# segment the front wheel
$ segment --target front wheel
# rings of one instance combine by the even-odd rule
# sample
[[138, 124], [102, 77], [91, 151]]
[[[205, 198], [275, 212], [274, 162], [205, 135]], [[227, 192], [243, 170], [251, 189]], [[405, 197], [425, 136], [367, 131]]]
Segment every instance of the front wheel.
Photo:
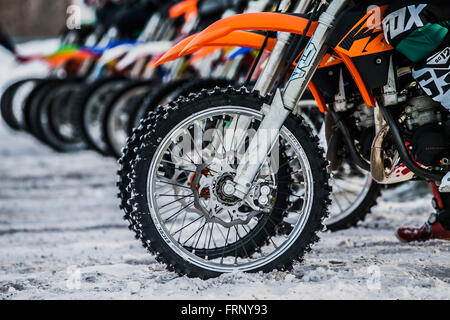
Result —
[[[132, 205], [137, 235], [158, 260], [179, 274], [193, 277], [208, 278], [235, 271], [252, 272], [289, 269], [295, 261], [299, 261], [318, 238], [317, 234], [323, 229], [323, 220], [327, 214], [330, 190], [328, 183], [327, 164], [322, 155], [318, 142], [302, 119], [296, 116], [290, 116], [281, 130], [278, 143], [265, 160], [246, 199], [241, 200], [227, 193], [227, 182], [235, 177], [240, 155], [244, 154], [262, 119], [260, 108], [265, 103], [264, 99], [243, 89], [237, 90], [230, 88], [208, 91], [172, 102], [161, 112], [154, 114], [150, 124], [138, 131], [129, 142], [139, 141], [135, 159], [131, 163], [129, 172], [121, 172], [130, 179], [131, 199], [122, 199]], [[238, 134], [233, 119], [248, 123], [247, 134]]]

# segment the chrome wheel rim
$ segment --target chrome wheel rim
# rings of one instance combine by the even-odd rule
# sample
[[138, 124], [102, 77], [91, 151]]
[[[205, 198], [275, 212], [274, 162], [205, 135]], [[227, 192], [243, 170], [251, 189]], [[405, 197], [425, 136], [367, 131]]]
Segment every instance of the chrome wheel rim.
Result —
[[85, 129], [87, 134], [91, 140], [100, 149], [104, 151], [108, 149], [102, 138], [102, 130], [101, 123], [104, 111], [105, 111], [105, 104], [108, 99], [108, 95], [110, 95], [115, 91], [119, 90], [125, 85], [121, 82], [110, 83], [98, 89], [91, 97], [87, 103], [84, 112], [83, 117]]
[[108, 135], [110, 139], [110, 142], [114, 150], [118, 154], [120, 154], [122, 149], [125, 145], [128, 138], [128, 129], [130, 118], [129, 113], [124, 112], [127, 107], [130, 100], [134, 96], [138, 95], [143, 94], [148, 90], [148, 86], [144, 88], [139, 88], [132, 90], [125, 95], [118, 101], [115, 104], [109, 116], [109, 120], [107, 126]]

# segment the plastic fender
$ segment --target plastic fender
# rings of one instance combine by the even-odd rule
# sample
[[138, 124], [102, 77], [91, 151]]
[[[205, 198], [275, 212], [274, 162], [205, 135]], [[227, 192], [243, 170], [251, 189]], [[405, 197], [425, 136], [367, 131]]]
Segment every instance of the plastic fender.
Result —
[[48, 63], [49, 63], [52, 68], [55, 68], [60, 66], [66, 63], [67, 61], [72, 60], [80, 60], [80, 61], [88, 59], [94, 58], [96, 55], [88, 51], [82, 50], [70, 53], [61, 53], [50, 56], [44, 59]]
[[179, 17], [184, 14], [186, 22], [187, 21], [188, 21], [194, 17], [197, 16], [198, 12], [197, 6], [198, 2], [198, 0], [185, 0], [171, 7], [169, 11], [169, 16], [173, 19], [175, 19]]
[[[196, 37], [196, 34], [188, 37], [175, 45], [174, 47], [169, 50], [159, 59], [155, 63], [155, 67], [165, 63], [193, 53], [205, 47], [221, 47], [225, 48], [232, 47], [243, 47], [257, 49], [261, 47], [265, 37], [259, 34], [238, 30], [240, 31], [234, 31], [229, 34], [208, 43], [204, 43], [202, 47], [198, 47], [190, 50], [181, 55], [181, 52], [190, 41]], [[273, 38], [269, 38], [266, 48], [267, 51], [272, 51], [275, 45], [277, 40]]]
[[[287, 32], [297, 34], [303, 34], [309, 21], [308, 19], [288, 14], [280, 13], [262, 12], [264, 13], [253, 13], [239, 14], [222, 19], [211, 25], [198, 35], [185, 47], [181, 53], [181, 55], [197, 47], [201, 47], [205, 44], [221, 38], [234, 31], [241, 30], [261, 30], [268, 31]], [[306, 36], [311, 36], [316, 29], [318, 22], [312, 22], [308, 32]]]

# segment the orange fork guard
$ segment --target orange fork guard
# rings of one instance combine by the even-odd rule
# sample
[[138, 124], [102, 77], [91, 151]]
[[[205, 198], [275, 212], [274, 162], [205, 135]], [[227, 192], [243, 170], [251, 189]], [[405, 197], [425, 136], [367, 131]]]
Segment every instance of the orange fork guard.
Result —
[[[165, 63], [193, 53], [205, 47], [245, 47], [257, 49], [261, 48], [265, 36], [259, 34], [238, 30], [240, 31], [234, 31], [221, 38], [215, 40], [204, 44], [200, 47], [193, 48], [181, 54], [181, 52], [198, 34], [191, 35], [177, 44], [165, 53], [161, 58], [156, 61], [154, 66], [155, 68], [160, 65]], [[266, 47], [267, 51], [272, 51], [275, 45], [277, 40], [270, 37]]]
[[[211, 25], [198, 35], [181, 51], [181, 55], [195, 48], [223, 37], [234, 31], [241, 30], [257, 30], [272, 31], [287, 32], [297, 34], [303, 34], [309, 21], [308, 19], [287, 14], [267, 12], [260, 13], [252, 13], [240, 14], [228, 17], [218, 21]], [[318, 22], [312, 22], [309, 30], [306, 36], [312, 36], [317, 27]]]
[[170, 49], [161, 56], [158, 60], [154, 62], [154, 68], [155, 68], [167, 62], [175, 60], [179, 58], [179, 54], [185, 47], [191, 41], [195, 38], [197, 34], [194, 34], [184, 39], [176, 44]]

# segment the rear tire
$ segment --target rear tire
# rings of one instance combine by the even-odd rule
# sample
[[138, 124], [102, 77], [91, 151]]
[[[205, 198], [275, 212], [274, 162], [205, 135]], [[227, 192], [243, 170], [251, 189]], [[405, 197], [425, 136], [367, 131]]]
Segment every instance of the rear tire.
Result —
[[[364, 181], [364, 186], [357, 198], [353, 202], [350, 207], [349, 207], [344, 210], [340, 210], [342, 214], [334, 216], [333, 212], [333, 208], [329, 208], [331, 212], [328, 219], [325, 222], [327, 229], [334, 232], [336, 231], [345, 230], [357, 226], [358, 223], [364, 221], [368, 214], [370, 214], [373, 207], [377, 205], [377, 200], [381, 195], [381, 186], [373, 180], [369, 174], [366, 181]], [[333, 187], [333, 192], [331, 196], [334, 208], [337, 206], [337, 201], [336, 196], [338, 196], [338, 188]], [[339, 201], [345, 200], [345, 197]]]
[[38, 124], [36, 120], [39, 116], [39, 109], [44, 100], [52, 91], [62, 80], [58, 79], [46, 79], [39, 82], [37, 86], [35, 87], [27, 98], [24, 105], [24, 126], [25, 130], [31, 134], [40, 141], [46, 144], [47, 142], [45, 139], [41, 128]]

